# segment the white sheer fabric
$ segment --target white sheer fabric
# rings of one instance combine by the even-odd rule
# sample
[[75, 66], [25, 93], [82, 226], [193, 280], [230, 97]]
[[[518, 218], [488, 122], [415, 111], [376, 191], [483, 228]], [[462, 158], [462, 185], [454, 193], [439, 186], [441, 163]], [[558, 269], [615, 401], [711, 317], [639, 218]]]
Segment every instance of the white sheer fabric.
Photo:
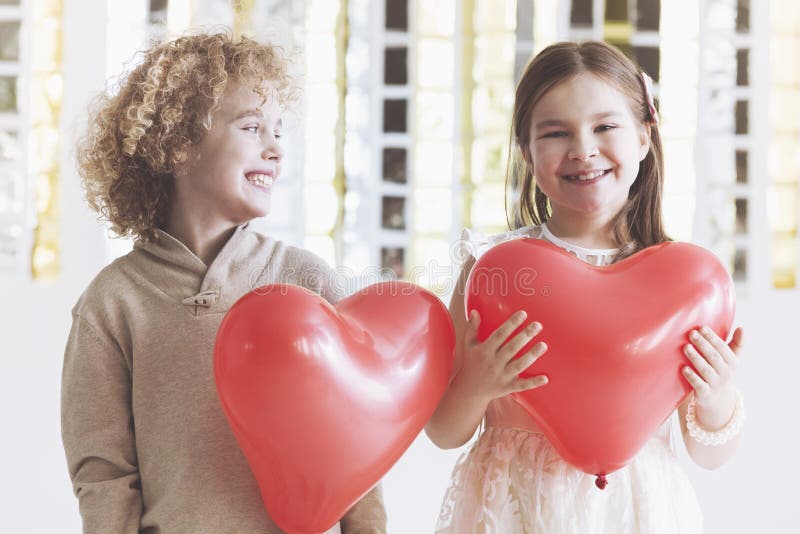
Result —
[[[702, 532], [702, 516], [692, 487], [678, 464], [672, 441], [672, 421], [668, 418], [656, 434], [627, 466], [607, 476], [608, 486], [602, 491], [595, 486], [595, 477], [579, 471], [561, 459], [543, 434], [538, 431], [522, 407], [510, 396], [491, 401], [487, 410], [484, 430], [473, 445], [457, 462], [441, 510], [436, 533], [454, 534], [697, 534]], [[543, 225], [490, 236], [467, 230], [462, 234], [461, 247], [463, 253], [478, 258], [492, 246], [508, 240], [528, 237], [546, 239], [574, 254], [582, 260], [597, 265], [610, 264], [618, 249], [587, 249], [573, 245], [557, 238]]]

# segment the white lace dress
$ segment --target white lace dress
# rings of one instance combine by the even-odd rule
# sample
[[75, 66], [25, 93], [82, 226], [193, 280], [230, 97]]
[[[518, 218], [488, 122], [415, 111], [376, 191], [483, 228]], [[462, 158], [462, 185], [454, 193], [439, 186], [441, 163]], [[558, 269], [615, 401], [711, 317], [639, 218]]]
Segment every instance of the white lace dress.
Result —
[[[474, 444], [457, 462], [441, 510], [436, 532], [458, 534], [694, 534], [702, 532], [702, 518], [694, 491], [678, 464], [672, 439], [672, 419], [667, 419], [656, 434], [627, 466], [607, 476], [608, 485], [604, 491], [595, 487], [595, 476], [583, 473], [562, 460], [524, 410], [510, 395], [490, 402], [485, 415], [483, 430]], [[597, 265], [608, 265], [618, 250], [579, 248], [556, 237], [543, 226], [525, 228], [494, 236], [487, 236], [466, 230], [462, 237], [462, 249], [477, 258], [495, 244], [512, 239], [530, 237], [545, 239], [565, 249], [584, 261]]]

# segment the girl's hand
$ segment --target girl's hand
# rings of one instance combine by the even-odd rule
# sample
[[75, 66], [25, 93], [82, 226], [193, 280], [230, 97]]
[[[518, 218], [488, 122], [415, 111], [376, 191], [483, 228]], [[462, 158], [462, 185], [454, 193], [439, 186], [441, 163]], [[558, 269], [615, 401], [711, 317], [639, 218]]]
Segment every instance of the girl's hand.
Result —
[[738, 362], [738, 353], [742, 344], [742, 328], [737, 328], [734, 332], [731, 342], [727, 344], [709, 328], [703, 327], [699, 331], [693, 330], [690, 334], [691, 343], [684, 346], [684, 352], [694, 368], [688, 366], [684, 368], [684, 375], [694, 390], [697, 416], [702, 426], [710, 431], [715, 431], [725, 426], [735, 409], [736, 395], [734, 377]]
[[543, 375], [519, 379], [518, 375], [526, 369], [547, 350], [546, 343], [539, 342], [515, 360], [513, 356], [542, 331], [542, 326], [537, 322], [531, 323], [509, 340], [509, 336], [525, 321], [526, 313], [519, 310], [500, 326], [482, 343], [478, 341], [478, 330], [480, 319], [479, 312], [472, 310], [464, 332], [461, 368], [453, 379], [453, 383], [474, 395], [487, 401], [515, 392], [536, 388], [548, 383], [547, 377]]

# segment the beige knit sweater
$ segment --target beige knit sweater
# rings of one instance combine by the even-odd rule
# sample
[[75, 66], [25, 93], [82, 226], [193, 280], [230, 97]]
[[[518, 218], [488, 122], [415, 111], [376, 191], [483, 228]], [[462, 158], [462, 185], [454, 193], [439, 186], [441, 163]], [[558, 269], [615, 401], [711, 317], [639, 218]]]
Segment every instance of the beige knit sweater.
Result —
[[[214, 385], [212, 357], [217, 328], [226, 312], [237, 299], [256, 286], [276, 282], [301, 284], [334, 303], [341, 296], [330, 282], [331, 269], [315, 255], [260, 235], [246, 226], [239, 227], [208, 268], [178, 240], [161, 231], [155, 243], [137, 243], [131, 253], [117, 260], [100, 272], [73, 308], [73, 323], [65, 353], [62, 389], [62, 434], [70, 474], [79, 502], [85, 533], [274, 533], [281, 532], [266, 515], [256, 481], [226, 421]], [[384, 533], [386, 520], [379, 487], [356, 504], [341, 521], [341, 532]], [[338, 524], [329, 532], [340, 532]]]

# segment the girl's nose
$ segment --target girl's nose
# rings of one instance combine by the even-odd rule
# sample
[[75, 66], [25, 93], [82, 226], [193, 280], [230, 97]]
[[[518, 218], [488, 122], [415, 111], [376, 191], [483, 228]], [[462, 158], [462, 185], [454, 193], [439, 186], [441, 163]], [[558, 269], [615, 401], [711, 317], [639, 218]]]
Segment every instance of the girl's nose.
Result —
[[569, 159], [584, 161], [596, 156], [600, 153], [596, 143], [590, 138], [576, 137], [574, 142], [568, 154]]

